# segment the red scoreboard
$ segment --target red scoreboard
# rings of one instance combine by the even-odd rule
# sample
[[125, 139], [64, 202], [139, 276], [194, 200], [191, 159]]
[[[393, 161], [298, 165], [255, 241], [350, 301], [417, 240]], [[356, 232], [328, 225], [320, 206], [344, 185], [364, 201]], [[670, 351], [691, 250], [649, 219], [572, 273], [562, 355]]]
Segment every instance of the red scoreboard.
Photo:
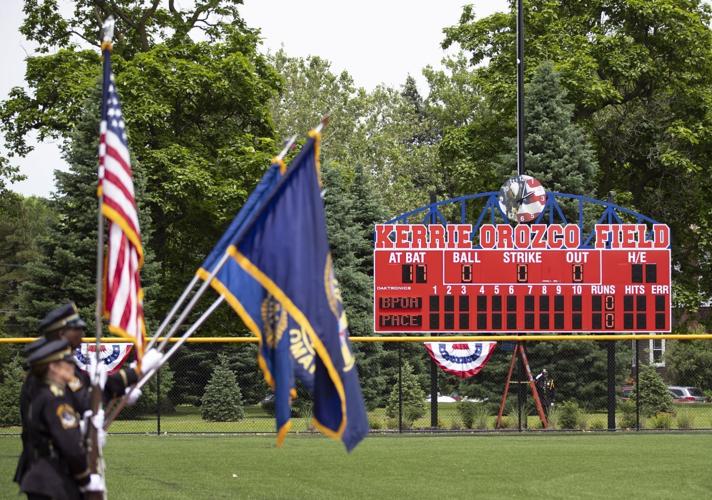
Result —
[[514, 333], [541, 332], [669, 332], [671, 328], [671, 281], [670, 234], [668, 226], [659, 224], [649, 227], [644, 224], [596, 224], [590, 243], [582, 244], [583, 235], [576, 224], [560, 225], [482, 225], [477, 236], [478, 246], [473, 245], [472, 226], [464, 224], [440, 225], [377, 224], [374, 257], [374, 313], [375, 331], [381, 333], [406, 332], [491, 332]]

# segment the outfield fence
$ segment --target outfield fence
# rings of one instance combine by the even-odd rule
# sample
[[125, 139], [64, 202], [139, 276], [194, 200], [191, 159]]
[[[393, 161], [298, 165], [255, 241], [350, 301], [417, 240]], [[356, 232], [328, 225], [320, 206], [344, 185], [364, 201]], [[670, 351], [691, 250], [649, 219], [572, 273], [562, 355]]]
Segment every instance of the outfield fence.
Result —
[[[518, 355], [512, 362], [519, 337], [459, 337], [403, 338], [363, 337], [353, 339], [372, 433], [453, 432], [524, 432], [588, 430], [599, 431], [712, 430], [712, 403], [707, 392], [702, 402], [676, 386], [695, 386], [694, 381], [679, 379], [692, 372], [684, 354], [698, 342], [708, 341], [711, 336], [646, 335], [615, 340], [593, 341], [592, 337], [546, 338], [523, 342], [532, 379], [541, 374], [538, 385], [529, 383], [527, 367]], [[183, 347], [145, 388], [137, 406], [125, 409], [110, 429], [111, 433], [149, 434], [180, 433], [275, 433], [271, 394], [256, 363], [257, 346], [252, 338], [197, 338]], [[462, 379], [444, 372], [432, 362], [422, 342], [456, 340], [498, 341], [485, 369], [471, 378]], [[294, 401], [292, 433], [315, 433], [310, 423], [311, 403], [307, 392], [298, 386], [298, 398]], [[19, 434], [20, 426], [0, 425], [0, 434]], [[19, 352], [20, 344], [3, 340], [2, 349]], [[534, 391], [542, 404], [546, 422], [540, 418], [535, 402]], [[505, 382], [511, 370], [510, 391], [502, 404]], [[5, 388], [19, 381], [2, 380]], [[239, 387], [239, 405], [226, 404], [236, 399]]]

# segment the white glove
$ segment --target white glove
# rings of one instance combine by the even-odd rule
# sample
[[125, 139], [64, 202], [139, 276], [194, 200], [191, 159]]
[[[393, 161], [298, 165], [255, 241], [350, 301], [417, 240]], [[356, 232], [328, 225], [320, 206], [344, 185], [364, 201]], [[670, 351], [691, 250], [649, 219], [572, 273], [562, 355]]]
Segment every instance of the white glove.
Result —
[[99, 387], [103, 390], [105, 386], [107, 378], [107, 370], [105, 364], [101, 362], [97, 364], [95, 358], [90, 358], [92, 359], [90, 369], [91, 381], [92, 385], [97, 384], [98, 382]]
[[125, 391], [128, 397], [127, 400], [127, 406], [131, 406], [135, 405], [137, 401], [140, 397], [142, 395], [142, 391], [140, 389], [129, 387], [127, 387]]
[[107, 434], [103, 427], [104, 425], [104, 418], [105, 414], [103, 409], [100, 409], [91, 419], [92, 425], [96, 428], [97, 432], [97, 438], [100, 449], [104, 447], [106, 443]]
[[91, 474], [89, 482], [85, 485], [79, 488], [81, 492], [105, 492], [105, 483], [104, 479], [101, 475], [97, 474]]
[[144, 353], [141, 362], [141, 372], [145, 374], [149, 372], [155, 368], [158, 368], [164, 355], [155, 349], [153, 348]]
[[82, 418], [80, 422], [80, 431], [82, 436], [86, 436], [87, 435], [88, 423], [90, 420], [92, 415], [92, 411], [89, 409], [84, 412]]

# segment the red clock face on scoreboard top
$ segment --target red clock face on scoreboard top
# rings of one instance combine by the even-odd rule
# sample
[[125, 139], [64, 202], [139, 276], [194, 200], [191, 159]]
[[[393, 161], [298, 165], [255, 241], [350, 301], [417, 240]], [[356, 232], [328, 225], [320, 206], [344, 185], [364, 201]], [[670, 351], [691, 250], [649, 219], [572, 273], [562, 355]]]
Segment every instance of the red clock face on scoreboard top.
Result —
[[511, 333], [544, 332], [597, 332], [604, 333], [670, 332], [671, 304], [670, 239], [668, 226], [655, 224], [652, 230], [640, 224], [602, 224], [595, 227], [596, 240], [592, 248], [582, 248], [580, 231], [577, 225], [521, 225], [514, 228], [508, 225], [483, 225], [479, 232], [479, 248], [472, 247], [471, 225], [391, 225], [376, 225], [376, 245], [374, 253], [374, 309], [375, 331], [381, 333], [408, 332], [492, 332]]

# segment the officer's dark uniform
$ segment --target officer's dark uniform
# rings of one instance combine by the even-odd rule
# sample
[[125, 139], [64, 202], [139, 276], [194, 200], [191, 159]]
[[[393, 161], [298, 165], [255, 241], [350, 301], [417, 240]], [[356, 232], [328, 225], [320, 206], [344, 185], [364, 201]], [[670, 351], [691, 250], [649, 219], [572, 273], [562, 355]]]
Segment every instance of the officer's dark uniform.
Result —
[[[75, 304], [69, 303], [53, 310], [44, 317], [39, 326], [39, 333], [43, 336], [28, 346], [26, 350], [27, 355], [53, 339], [57, 339], [64, 328], [85, 328], [86, 323], [80, 318]], [[72, 399], [74, 409], [79, 413], [80, 417], [91, 408], [90, 388], [91, 384], [90, 376], [74, 364], [75, 379], [66, 388], [67, 396]], [[105, 404], [113, 398], [123, 396], [127, 387], [136, 383], [139, 376], [133, 368], [123, 368], [108, 377], [102, 395]], [[37, 385], [36, 377], [28, 375], [23, 384], [20, 397], [20, 411], [24, 428], [24, 414]], [[23, 429], [23, 452], [20, 457], [14, 478], [15, 482], [20, 483], [27, 466], [27, 462], [25, 438]]]
[[[45, 379], [41, 380], [35, 375], [30, 376], [37, 378], [33, 396], [27, 408], [24, 424], [27, 440], [27, 452], [28, 468], [21, 481], [21, 489], [31, 499], [49, 498], [59, 500], [73, 500], [82, 498], [79, 488], [89, 482], [90, 472], [80, 430], [80, 416], [75, 408], [73, 399], [63, 384]], [[28, 363], [34, 368], [56, 361], [74, 362], [73, 353], [66, 340], [49, 341], [28, 357]]]
[[[19, 484], [28, 466], [28, 454], [29, 447], [27, 443], [26, 421], [27, 411], [30, 402], [38, 385], [37, 378], [27, 373], [21, 389], [19, 406], [22, 426], [22, 432], [21, 436], [22, 444], [22, 449], [13, 481]], [[48, 340], [44, 337], [41, 337], [25, 347], [23, 354], [28, 357], [39, 348], [47, 344]], [[23, 368], [28, 369], [27, 361]]]

